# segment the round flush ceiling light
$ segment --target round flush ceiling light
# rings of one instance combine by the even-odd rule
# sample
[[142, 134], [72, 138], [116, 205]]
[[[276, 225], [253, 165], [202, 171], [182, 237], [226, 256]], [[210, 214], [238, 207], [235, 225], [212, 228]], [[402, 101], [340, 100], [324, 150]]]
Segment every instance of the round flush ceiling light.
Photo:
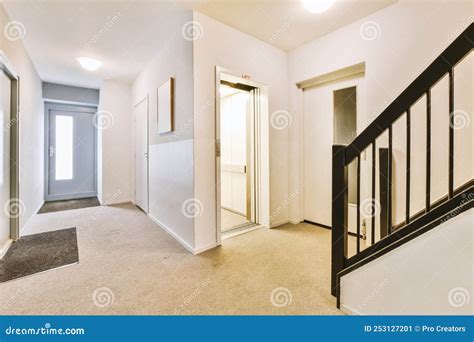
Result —
[[96, 70], [100, 67], [102, 63], [99, 61], [95, 59], [86, 57], [81, 57], [77, 58], [78, 61], [83, 68], [90, 71], [94, 71]]
[[334, 4], [335, 0], [302, 0], [303, 3], [303, 7], [307, 10], [312, 13], [321, 13], [325, 11]]

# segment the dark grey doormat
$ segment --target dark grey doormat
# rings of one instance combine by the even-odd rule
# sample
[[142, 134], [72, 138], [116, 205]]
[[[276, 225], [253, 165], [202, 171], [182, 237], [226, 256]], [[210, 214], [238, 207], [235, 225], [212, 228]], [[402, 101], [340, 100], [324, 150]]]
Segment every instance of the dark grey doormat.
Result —
[[5, 256], [0, 261], [0, 283], [56, 268], [76, 263], [79, 261], [76, 228], [71, 228], [30, 235], [22, 237], [17, 241], [13, 243]]
[[38, 214], [69, 210], [85, 208], [89, 207], [100, 206], [100, 202], [98, 201], [97, 197], [91, 197], [89, 198], [83, 198], [79, 199], [65, 200], [46, 202], [44, 204], [38, 212]]

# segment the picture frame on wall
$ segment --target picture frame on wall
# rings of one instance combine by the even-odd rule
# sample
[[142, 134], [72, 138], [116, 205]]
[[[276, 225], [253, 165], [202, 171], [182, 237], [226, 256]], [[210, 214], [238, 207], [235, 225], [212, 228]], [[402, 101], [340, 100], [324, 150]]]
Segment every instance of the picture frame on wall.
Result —
[[172, 132], [173, 128], [174, 106], [174, 79], [175, 78], [171, 77], [158, 88], [157, 105], [157, 111], [158, 133], [161, 134]]

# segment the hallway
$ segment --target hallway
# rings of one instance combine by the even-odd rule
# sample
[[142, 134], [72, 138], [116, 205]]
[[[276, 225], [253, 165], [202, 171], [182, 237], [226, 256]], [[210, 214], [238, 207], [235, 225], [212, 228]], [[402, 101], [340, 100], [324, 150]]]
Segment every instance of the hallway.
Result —
[[[296, 226], [286, 225], [276, 229], [262, 229], [225, 240], [222, 246], [196, 256], [192, 255], [140, 211], [130, 204], [109, 207], [96, 207], [36, 215], [25, 234], [29, 234], [77, 226], [79, 248], [79, 264], [73, 265], [5, 283], [0, 285], [0, 314], [201, 314], [314, 314], [340, 314], [335, 305], [335, 298], [329, 294], [330, 274], [330, 231], [303, 223]], [[280, 287], [290, 291], [274, 292], [274, 303], [280, 307], [272, 305], [271, 292]]]

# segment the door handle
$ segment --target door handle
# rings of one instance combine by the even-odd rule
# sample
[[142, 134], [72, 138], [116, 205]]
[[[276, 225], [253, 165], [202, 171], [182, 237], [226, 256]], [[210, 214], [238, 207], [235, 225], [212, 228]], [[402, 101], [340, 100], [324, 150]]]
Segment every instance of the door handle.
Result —
[[148, 159], [148, 152], [144, 152], [143, 154], [144, 154], [145, 159]]
[[56, 149], [52, 146], [50, 146], [49, 149], [49, 156], [50, 158], [53, 157], [55, 150]]

